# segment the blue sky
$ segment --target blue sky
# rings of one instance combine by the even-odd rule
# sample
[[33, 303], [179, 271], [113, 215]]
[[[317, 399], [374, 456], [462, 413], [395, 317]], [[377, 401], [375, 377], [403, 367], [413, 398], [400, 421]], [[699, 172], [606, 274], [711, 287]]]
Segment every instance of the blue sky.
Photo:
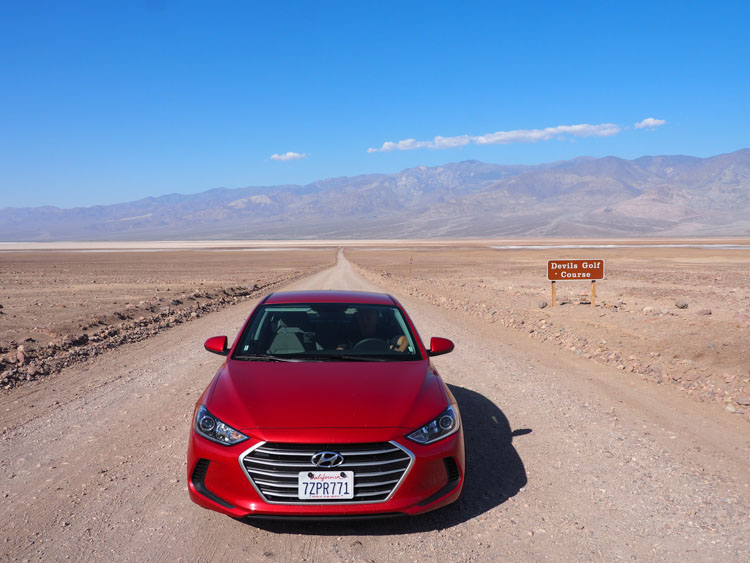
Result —
[[[69, 207], [112, 203], [175, 192], [194, 193], [217, 187], [305, 183], [323, 178], [402, 169], [472, 159], [504, 164], [548, 162], [582, 155], [633, 158], [647, 154], [683, 154], [709, 156], [750, 146], [750, 43], [747, 30], [750, 13], [747, 2], [508, 3], [406, 2], [277, 3], [164, 1], [94, 2], [0, 0], [0, 207], [50, 205]], [[648, 117], [658, 120], [645, 127], [634, 127]]]

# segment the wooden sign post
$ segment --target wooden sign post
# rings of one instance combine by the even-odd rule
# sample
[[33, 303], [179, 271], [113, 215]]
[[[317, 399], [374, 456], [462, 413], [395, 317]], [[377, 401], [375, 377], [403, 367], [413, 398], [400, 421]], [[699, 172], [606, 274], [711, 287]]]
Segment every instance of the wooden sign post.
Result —
[[551, 307], [556, 306], [556, 281], [579, 280], [591, 280], [591, 305], [595, 307], [596, 301], [596, 280], [604, 279], [605, 271], [605, 265], [604, 260], [548, 260], [547, 269], [547, 278], [551, 281], [552, 301]]
[[551, 307], [554, 307], [556, 304], [556, 283], [555, 281], [551, 281]]
[[414, 256], [410, 256], [409, 261], [409, 278], [413, 277], [412, 276], [413, 257]]

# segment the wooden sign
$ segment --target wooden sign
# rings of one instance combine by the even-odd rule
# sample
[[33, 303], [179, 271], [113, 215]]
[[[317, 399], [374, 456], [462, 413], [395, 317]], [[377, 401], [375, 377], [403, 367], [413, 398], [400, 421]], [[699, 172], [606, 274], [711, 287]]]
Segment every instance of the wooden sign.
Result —
[[604, 260], [548, 260], [547, 269], [547, 276], [549, 281], [587, 280], [591, 281], [604, 279], [605, 271]]

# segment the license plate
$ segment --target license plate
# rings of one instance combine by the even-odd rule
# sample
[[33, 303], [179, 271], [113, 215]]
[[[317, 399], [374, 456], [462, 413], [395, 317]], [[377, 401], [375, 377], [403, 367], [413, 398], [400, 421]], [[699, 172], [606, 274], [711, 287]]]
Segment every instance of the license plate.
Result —
[[309, 471], [298, 473], [298, 498], [303, 499], [352, 499], [354, 495], [354, 471]]

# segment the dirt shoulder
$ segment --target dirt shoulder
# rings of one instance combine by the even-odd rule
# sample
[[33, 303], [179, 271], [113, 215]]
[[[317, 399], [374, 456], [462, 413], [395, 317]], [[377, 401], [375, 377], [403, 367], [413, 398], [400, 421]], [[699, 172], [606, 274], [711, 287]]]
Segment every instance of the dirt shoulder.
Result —
[[[690, 248], [630, 248], [587, 250], [501, 250], [469, 248], [430, 249], [346, 249], [346, 257], [358, 266], [358, 272], [373, 282], [449, 310], [462, 311], [487, 321], [513, 328], [529, 337], [598, 364], [610, 366], [660, 385], [671, 385], [697, 400], [719, 403], [724, 409], [750, 420], [750, 251]], [[550, 285], [546, 278], [547, 259], [574, 259], [601, 258], [606, 261], [606, 279], [597, 283], [596, 307], [590, 306], [590, 282], [557, 282], [558, 306], [551, 307]], [[409, 273], [409, 258], [413, 260], [411, 277]]]
[[126, 343], [144, 340], [174, 326], [200, 317], [206, 314], [260, 295], [333, 264], [335, 260], [335, 250], [322, 248], [305, 250], [263, 251], [68, 252], [50, 251], [0, 253], [0, 387], [7, 391], [25, 382], [39, 379]]

